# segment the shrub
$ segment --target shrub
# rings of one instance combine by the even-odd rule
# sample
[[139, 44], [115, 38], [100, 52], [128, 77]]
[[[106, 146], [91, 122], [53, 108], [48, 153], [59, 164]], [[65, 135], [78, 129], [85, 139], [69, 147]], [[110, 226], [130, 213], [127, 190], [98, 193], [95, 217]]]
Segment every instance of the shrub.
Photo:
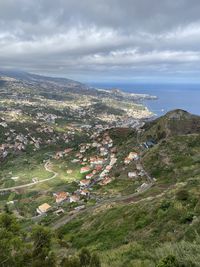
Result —
[[187, 224], [185, 223], [191, 223], [193, 220], [194, 214], [191, 212], [187, 213], [184, 217], [181, 218], [181, 223]]
[[181, 267], [176, 258], [174, 257], [176, 256], [170, 255], [160, 260], [160, 262], [155, 266], [158, 267]]
[[181, 201], [185, 201], [188, 200], [189, 196], [189, 194], [187, 190], [183, 189], [179, 191], [176, 193], [176, 196], [177, 200]]

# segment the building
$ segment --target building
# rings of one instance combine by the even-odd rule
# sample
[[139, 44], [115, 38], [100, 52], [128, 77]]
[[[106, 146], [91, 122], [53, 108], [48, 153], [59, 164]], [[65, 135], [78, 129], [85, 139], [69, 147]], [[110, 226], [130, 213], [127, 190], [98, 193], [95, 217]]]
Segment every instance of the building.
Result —
[[90, 167], [88, 166], [84, 166], [86, 167], [82, 167], [80, 171], [81, 174], [85, 173], [89, 171], [90, 171]]
[[78, 195], [72, 195], [72, 197], [71, 195], [69, 199], [70, 203], [77, 202], [81, 199], [80, 198]]
[[58, 204], [65, 200], [69, 197], [69, 193], [67, 192], [57, 192], [59, 193], [55, 193], [54, 195], [56, 198], [56, 203], [58, 203]]
[[84, 179], [80, 181], [80, 186], [82, 187], [86, 187], [90, 184], [90, 180], [89, 180]]
[[137, 152], [130, 152], [128, 156], [128, 158], [130, 158], [132, 160], [137, 160], [139, 157]]
[[94, 175], [95, 174], [91, 173], [86, 175], [86, 179], [91, 179]]
[[88, 189], [82, 189], [84, 190], [80, 190], [79, 192], [81, 196], [89, 196], [90, 195], [90, 191], [86, 190]]
[[51, 209], [51, 206], [49, 204], [45, 203], [41, 205], [37, 208], [37, 213], [41, 215], [44, 214]]
[[128, 165], [131, 161], [132, 160], [128, 157], [126, 157], [124, 161], [124, 164]]
[[128, 176], [129, 178], [133, 178], [137, 177], [137, 173], [135, 172], [128, 172]]
[[113, 180], [109, 177], [105, 177], [99, 184], [103, 186], [104, 185], [110, 184], [109, 183]]

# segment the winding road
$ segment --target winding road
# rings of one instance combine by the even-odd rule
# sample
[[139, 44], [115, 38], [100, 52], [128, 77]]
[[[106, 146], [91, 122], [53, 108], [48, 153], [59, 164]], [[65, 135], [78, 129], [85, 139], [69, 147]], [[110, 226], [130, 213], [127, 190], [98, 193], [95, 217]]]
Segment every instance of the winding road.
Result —
[[36, 185], [37, 184], [49, 181], [57, 177], [58, 173], [54, 172], [53, 170], [49, 169], [50, 162], [48, 161], [47, 161], [44, 166], [45, 170], [48, 172], [53, 173], [53, 176], [49, 178], [41, 180], [34, 182], [29, 183], [27, 184], [21, 185], [5, 188], [0, 188], [0, 192], [13, 190], [18, 189], [20, 189]]

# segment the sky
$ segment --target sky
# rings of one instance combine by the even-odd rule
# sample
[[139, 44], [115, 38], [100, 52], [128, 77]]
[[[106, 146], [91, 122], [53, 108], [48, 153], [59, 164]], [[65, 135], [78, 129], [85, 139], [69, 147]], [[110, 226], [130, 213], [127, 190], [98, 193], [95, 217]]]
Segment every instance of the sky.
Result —
[[0, 0], [0, 67], [18, 69], [40, 74], [65, 77], [86, 82], [179, 82], [200, 82], [200, 0], [194, 0], [65, 0]]

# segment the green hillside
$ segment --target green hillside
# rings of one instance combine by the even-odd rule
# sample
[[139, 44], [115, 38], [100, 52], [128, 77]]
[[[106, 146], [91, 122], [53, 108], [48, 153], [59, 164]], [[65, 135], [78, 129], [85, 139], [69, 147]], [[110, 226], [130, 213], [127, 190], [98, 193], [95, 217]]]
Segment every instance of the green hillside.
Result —
[[[135, 197], [129, 198], [119, 201], [114, 200], [92, 210], [88, 210], [63, 226], [58, 231], [59, 237], [75, 249], [79, 249], [83, 246], [95, 251], [101, 251], [101, 255], [103, 260], [103, 266], [156, 266], [160, 259], [172, 254], [174, 255], [182, 266], [200, 266], [200, 259], [199, 252], [200, 241], [199, 237], [200, 233], [199, 223], [200, 217], [200, 203], [199, 199], [200, 193], [200, 141], [199, 126], [200, 118], [181, 111], [173, 111], [165, 116], [149, 124], [142, 134], [142, 140], [151, 133], [155, 133], [159, 126], [166, 130], [167, 134], [160, 140], [156, 139], [157, 143], [154, 147], [142, 150], [142, 161], [145, 168], [155, 179], [153, 186], [148, 191]], [[131, 148], [139, 149], [134, 131], [125, 131], [115, 129], [111, 130], [111, 134], [115, 141], [119, 154], [123, 155]], [[117, 179], [123, 179], [125, 171], [123, 166], [119, 161], [118, 168], [120, 175]], [[176, 119], [180, 119], [179, 124], [176, 124]]]
[[146, 123], [143, 129], [144, 131], [143, 135], [143, 139], [148, 138], [152, 138], [159, 141], [159, 140], [173, 136], [187, 134], [196, 133], [200, 133], [200, 121], [199, 116], [193, 115], [183, 110], [177, 109], [179, 110], [174, 110], [169, 112], [165, 115], [153, 121]]
[[[131, 95], [118, 91], [110, 93], [110, 91], [93, 89], [70, 80], [53, 80], [46, 77], [28, 76], [19, 77], [2, 77], [0, 88], [1, 99], [0, 106], [0, 234], [3, 241], [0, 250], [2, 257], [0, 263], [3, 267], [18, 266], [107, 267], [200, 267], [200, 197], [200, 118], [182, 110], [174, 110], [155, 120], [148, 119], [151, 114], [140, 102], [137, 95]], [[41, 254], [37, 245], [40, 240], [40, 233], [45, 240]], [[79, 263], [87, 256], [87, 264]], [[33, 263], [38, 252], [39, 258]], [[18, 231], [14, 231], [17, 225]]]

